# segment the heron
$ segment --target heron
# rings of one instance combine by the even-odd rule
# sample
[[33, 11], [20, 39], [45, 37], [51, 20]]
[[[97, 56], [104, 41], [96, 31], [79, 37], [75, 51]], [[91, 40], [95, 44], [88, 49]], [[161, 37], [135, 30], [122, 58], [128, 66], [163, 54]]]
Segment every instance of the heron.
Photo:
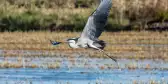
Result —
[[[106, 53], [105, 52], [103, 49], [104, 49], [106, 45], [105, 41], [101, 40], [98, 39], [102, 32], [103, 32], [105, 25], [106, 25], [110, 10], [112, 6], [112, 0], [101, 0], [99, 5], [95, 11], [90, 15], [84, 28], [82, 33], [81, 33], [80, 37], [67, 39], [67, 41], [66, 41], [72, 49], [73, 48], [91, 48], [96, 50], [100, 50], [99, 51], [104, 53], [106, 56], [110, 58], [116, 62], [118, 61], [114, 58], [115, 57], [110, 56]], [[50, 42], [54, 45], [60, 44], [60, 42], [56, 42], [52, 41]]]

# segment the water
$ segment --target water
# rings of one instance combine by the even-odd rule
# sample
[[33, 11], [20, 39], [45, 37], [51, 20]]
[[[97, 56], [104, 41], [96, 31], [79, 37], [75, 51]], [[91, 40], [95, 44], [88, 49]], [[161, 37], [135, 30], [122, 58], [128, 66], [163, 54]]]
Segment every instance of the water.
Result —
[[[160, 60], [140, 60], [118, 59], [119, 67], [121, 68], [117, 69], [116, 67], [116, 63], [110, 59], [97, 58], [81, 57], [76, 58], [57, 57], [34, 57], [36, 58], [28, 57], [24, 57], [21, 62], [24, 62], [24, 67], [22, 68], [1, 68], [0, 71], [0, 78], [1, 84], [119, 84], [121, 83], [125, 84], [142, 83], [148, 84], [153, 82], [163, 84], [167, 84], [168, 82], [168, 62]], [[8, 57], [6, 58], [9, 63], [18, 63], [17, 57]], [[59, 63], [59, 68], [52, 69], [48, 68], [47, 69], [48, 64], [56, 64], [54, 63]], [[38, 66], [35, 68], [27, 68], [26, 65], [36, 64]], [[4, 57], [0, 57], [0, 63], [4, 63]], [[25, 62], [23, 60], [29, 60]], [[129, 68], [129, 67], [133, 67], [134, 68]]]
[[36, 84], [60, 84], [58, 83], [65, 84], [69, 83], [72, 84], [79, 84], [80, 81], [80, 84], [90, 84], [100, 83], [107, 84], [108, 83], [113, 84], [111, 83], [117, 84], [122, 83], [126, 84], [130, 84], [134, 82], [135, 81], [139, 82], [148, 83], [153, 80], [157, 82], [161, 82], [168, 83], [168, 71], [154, 70], [126, 70], [128, 69], [122, 70], [117, 70], [119, 69], [113, 70], [105, 70], [87, 69], [78, 69], [80, 68], [72, 69], [70, 70], [66, 68], [54, 69], [38, 69], [40, 68], [34, 69], [29, 68], [25, 69], [22, 68], [18, 69], [0, 69], [0, 78], [1, 84], [6, 84], [7, 81], [9, 83], [7, 84], [22, 82], [22, 84], [27, 84], [25, 83], [31, 84], [29, 83]]

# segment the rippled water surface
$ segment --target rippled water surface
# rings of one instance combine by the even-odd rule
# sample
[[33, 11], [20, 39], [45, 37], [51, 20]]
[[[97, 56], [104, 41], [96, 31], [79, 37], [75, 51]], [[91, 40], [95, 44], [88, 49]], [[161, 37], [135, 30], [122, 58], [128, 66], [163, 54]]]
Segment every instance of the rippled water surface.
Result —
[[[163, 84], [164, 83], [168, 84], [168, 62], [167, 62], [160, 60], [130, 60], [126, 59], [118, 60], [119, 69], [117, 68], [117, 64], [110, 59], [99, 58], [79, 57], [72, 58], [60, 57], [33, 57], [35, 58], [29, 57], [25, 57], [21, 59], [24, 65], [23, 68], [17, 68], [19, 69], [13, 68], [1, 68], [0, 71], [0, 78], [1, 84], [117, 84], [124, 83], [122, 84], [143, 83], [153, 83], [151, 82]], [[2, 57], [0, 59], [0, 63], [3, 63], [5, 58], [9, 63], [18, 63], [18, 58], [16, 57], [10, 57], [6, 58]], [[47, 68], [48, 64], [56, 64], [54, 63], [59, 63], [59, 68], [55, 68], [53, 69]], [[30, 65], [32, 64], [36, 64], [38, 68], [24, 68], [24, 66]]]
[[1, 83], [6, 84], [12, 83], [16, 83], [18, 84], [19, 82], [22, 84], [57, 84], [62, 83], [69, 84], [79, 84], [80, 81], [80, 84], [86, 84], [105, 83], [103, 84], [112, 83], [125, 83], [129, 84], [135, 82], [135, 81], [140, 82], [149, 83], [153, 80], [157, 82], [162, 82], [167, 83], [168, 77], [168, 71], [152, 70], [126, 70], [128, 69], [122, 70], [105, 70], [87, 69], [83, 69], [75, 68], [70, 70], [65, 68], [48, 70], [48, 69], [26, 69], [20, 68], [22, 69], [1, 69], [0, 72], [0, 79]]

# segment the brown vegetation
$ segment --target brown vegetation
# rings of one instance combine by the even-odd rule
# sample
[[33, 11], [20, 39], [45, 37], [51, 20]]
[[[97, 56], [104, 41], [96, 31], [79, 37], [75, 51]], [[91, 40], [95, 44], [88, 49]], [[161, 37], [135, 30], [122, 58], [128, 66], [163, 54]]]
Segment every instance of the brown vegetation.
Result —
[[[74, 32], [47, 32], [15, 32], [11, 33], [9, 32], [5, 32], [0, 34], [0, 48], [3, 49], [3, 55], [6, 56], [16, 56], [20, 55], [29, 56], [57, 56], [57, 55], [62, 53], [62, 56], [69, 56], [74, 53], [83, 54], [85, 55], [86, 53], [92, 57], [104, 57], [104, 55], [96, 51], [83, 49], [73, 49], [69, 48], [68, 44], [63, 44], [55, 46], [51, 45], [49, 40], [64, 41], [68, 38], [77, 37], [75, 36], [80, 36], [80, 33]], [[135, 58], [142, 59], [146, 59], [144, 58], [153, 59], [162, 59], [166, 60], [167, 59], [168, 51], [168, 33], [166, 32], [158, 33], [160, 32], [148, 32], [142, 31], [144, 32], [118, 32], [114, 33], [108, 32], [104, 32], [100, 38], [101, 39], [107, 42], [107, 47], [106, 45], [105, 51], [110, 55], [112, 55], [118, 58], [122, 58], [137, 59]], [[30, 51], [31, 51], [38, 52], [36, 53], [31, 53]], [[31, 50], [29, 51], [24, 51], [25, 50]]]

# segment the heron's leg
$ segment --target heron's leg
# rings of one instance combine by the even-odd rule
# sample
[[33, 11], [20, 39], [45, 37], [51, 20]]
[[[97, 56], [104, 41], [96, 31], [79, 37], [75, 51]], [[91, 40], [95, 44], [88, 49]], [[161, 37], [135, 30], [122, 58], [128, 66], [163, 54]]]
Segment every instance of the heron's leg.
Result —
[[106, 56], [113, 60], [113, 62], [114, 60], [116, 64], [117, 62], [117, 68], [119, 68], [119, 65], [117, 61], [114, 57], [109, 56], [104, 50], [100, 49], [98, 50], [103, 53], [104, 55], [105, 53], [105, 57]]
[[117, 68], [119, 68], [119, 65], [116, 59], [114, 59], [114, 57], [109, 56], [105, 51], [91, 44], [89, 45], [92, 49], [93, 48], [98, 50], [104, 54], [106, 55], [104, 56], [106, 56], [114, 61], [115, 61], [116, 64], [117, 62]]
[[99, 51], [106, 55], [106, 56], [110, 58], [114, 61], [117, 62], [117, 60], [113, 57], [109, 56], [105, 51], [100, 49]]
[[104, 52], [105, 51], [91, 44], [89, 44], [90, 47], [98, 50], [101, 52], [103, 52], [103, 54], [104, 54], [108, 57], [110, 58], [117, 63], [117, 60], [115, 59], [113, 59], [115, 58], [108, 55], [108, 54]]

